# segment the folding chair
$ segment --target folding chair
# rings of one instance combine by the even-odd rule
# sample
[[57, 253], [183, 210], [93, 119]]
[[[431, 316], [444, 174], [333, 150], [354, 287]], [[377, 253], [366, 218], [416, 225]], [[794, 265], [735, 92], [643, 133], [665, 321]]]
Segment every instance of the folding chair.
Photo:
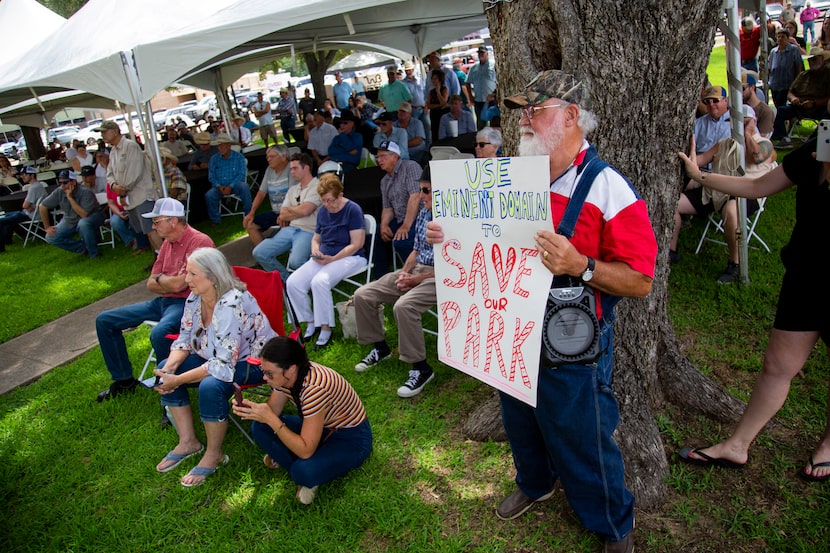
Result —
[[112, 213], [108, 205], [106, 194], [105, 192], [101, 192], [95, 194], [100, 206], [106, 206], [106, 218], [103, 224], [99, 227], [99, 231], [101, 239], [98, 244], [98, 246], [110, 245], [114, 250], [115, 246], [115, 232], [111, 227], [109, 221]]
[[192, 188], [189, 182], [186, 182], [186, 188], [185, 211], [185, 217], [186, 221], [188, 220], [190, 211], [190, 204], [192, 193]]
[[458, 152], [460, 153], [450, 155], [450, 159], [472, 159], [476, 157], [470, 153], [460, 152]]
[[351, 297], [352, 294], [339, 288], [344, 282], [358, 287], [371, 282], [372, 269], [374, 265], [375, 242], [374, 237], [377, 231], [377, 224], [375, 218], [369, 214], [364, 214], [364, 220], [366, 235], [365, 244], [368, 244], [368, 262], [365, 267], [355, 271], [343, 279], [331, 290], [347, 298]]
[[[710, 227], [715, 234], [724, 234], [723, 221], [719, 212], [714, 212], [708, 215], [707, 222], [694, 254], [698, 254], [704, 242], [709, 241], [726, 246], [726, 242], [718, 238], [709, 236]], [[745, 239], [750, 246], [753, 238], [758, 241], [763, 248], [769, 253], [770, 249], [766, 243], [756, 232], [756, 227], [764, 208], [767, 198], [758, 198], [758, 210], [746, 219]]]
[[31, 240], [33, 244], [36, 238], [46, 242], [46, 237], [45, 228], [40, 219], [39, 208], [43, 198], [42, 198], [36, 203], [32, 217], [30, 220], [19, 223], [20, 227], [27, 233], [24, 239], [24, 249]]
[[439, 160], [452, 159], [452, 156], [461, 153], [456, 147], [450, 146], [433, 146], [430, 148], [431, 160]]

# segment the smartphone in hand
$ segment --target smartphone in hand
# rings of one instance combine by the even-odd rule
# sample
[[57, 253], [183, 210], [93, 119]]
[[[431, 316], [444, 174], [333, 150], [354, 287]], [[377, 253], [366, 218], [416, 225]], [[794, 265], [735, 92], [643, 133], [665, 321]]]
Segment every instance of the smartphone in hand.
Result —
[[237, 406], [242, 406], [243, 401], [242, 390], [240, 386], [236, 383], [233, 383], [234, 390], [235, 400]]
[[822, 162], [830, 162], [830, 120], [824, 119], [819, 122], [818, 129], [818, 133], [816, 149], [816, 160]]

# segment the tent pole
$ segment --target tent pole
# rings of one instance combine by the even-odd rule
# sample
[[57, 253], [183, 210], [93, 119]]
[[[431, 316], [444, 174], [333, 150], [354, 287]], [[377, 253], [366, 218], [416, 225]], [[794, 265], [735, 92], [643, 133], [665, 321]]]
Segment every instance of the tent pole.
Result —
[[[740, 176], [745, 175], [746, 170], [745, 155], [745, 142], [742, 109], [743, 102], [740, 60], [740, 42], [738, 33], [739, 21], [737, 0], [725, 0], [724, 5], [727, 15], [727, 24], [723, 25], [722, 20], [720, 26], [727, 44], [727, 78], [729, 85], [729, 107], [731, 116], [732, 138], [739, 144], [739, 166], [737, 171]], [[740, 276], [743, 284], [749, 284], [747, 239], [745, 235], [746, 221], [746, 198], [737, 198], [738, 220], [736, 234], [736, 239], [739, 257]]]
[[[142, 115], [142, 105], [140, 101], [140, 87], [139, 78], [134, 63], [134, 56], [132, 51], [128, 52], [123, 51], [120, 53], [123, 68], [134, 104], [145, 143], [145, 154], [149, 151], [150, 159], [154, 162], [150, 164], [152, 170], [154, 182], [160, 183], [159, 188], [163, 197], [167, 197], [167, 193], [158, 142], [155, 139], [155, 129], [151, 122], [148, 130], [148, 123]], [[145, 110], [151, 109], [148, 101], [145, 105]], [[131, 128], [131, 119], [128, 118], [128, 127]], [[151, 110], [147, 115], [151, 115]]]

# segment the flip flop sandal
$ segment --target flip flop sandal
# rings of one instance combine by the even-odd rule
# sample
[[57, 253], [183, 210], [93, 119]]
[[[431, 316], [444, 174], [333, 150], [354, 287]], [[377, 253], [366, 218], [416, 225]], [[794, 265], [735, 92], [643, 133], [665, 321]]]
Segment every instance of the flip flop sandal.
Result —
[[184, 460], [201, 453], [205, 450], [203, 445], [199, 449], [187, 454], [179, 454], [175, 453], [171, 450], [162, 460], [159, 464], [165, 461], [173, 461], [173, 464], [161, 469], [156, 468], [157, 471], [161, 473], [166, 473], [178, 467]]
[[[798, 472], [799, 477], [807, 481], [814, 482], [820, 482], [830, 480], [830, 474], [825, 475], [820, 477], [813, 476], [812, 474], [807, 474], [803, 469]], [[812, 454], [809, 459], [809, 464], [811, 469], [820, 468], [830, 467], [830, 462], [814, 463]]]
[[[705, 466], [715, 466], [728, 469], [739, 470], [744, 469], [747, 463], [737, 463], [727, 459], [713, 457], [706, 454], [701, 451], [702, 448], [694, 448], [684, 447], [677, 454], [680, 459], [692, 465]], [[702, 458], [698, 459], [690, 456], [690, 453], [694, 454]]]
[[280, 467], [280, 465], [269, 456], [271, 455], [266, 454], [263, 458], [263, 462], [265, 466], [269, 469], [274, 470]]
[[191, 487], [196, 487], [202, 485], [208, 477], [216, 472], [221, 466], [226, 465], [229, 461], [228, 455], [224, 455], [216, 467], [204, 467], [196, 466], [185, 476], [199, 476], [203, 477], [201, 480], [191, 483], [180, 482], [182, 486], [190, 488]]

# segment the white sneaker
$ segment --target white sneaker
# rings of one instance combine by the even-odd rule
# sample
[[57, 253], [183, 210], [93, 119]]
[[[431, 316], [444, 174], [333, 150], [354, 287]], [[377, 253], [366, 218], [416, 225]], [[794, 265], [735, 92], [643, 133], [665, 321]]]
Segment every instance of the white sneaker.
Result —
[[374, 366], [391, 357], [391, 351], [382, 356], [377, 348], [373, 348], [363, 360], [354, 367], [357, 372], [362, 372], [373, 366]]
[[310, 488], [303, 486], [298, 486], [296, 497], [299, 502], [304, 505], [308, 505], [311, 504], [315, 496], [319, 486], [315, 486]]

